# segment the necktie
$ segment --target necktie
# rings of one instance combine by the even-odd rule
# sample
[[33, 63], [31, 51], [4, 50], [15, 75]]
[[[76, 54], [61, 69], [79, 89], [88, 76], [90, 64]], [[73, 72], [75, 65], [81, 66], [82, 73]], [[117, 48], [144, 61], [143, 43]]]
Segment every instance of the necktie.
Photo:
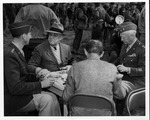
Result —
[[130, 48], [129, 44], [126, 50], [126, 52], [128, 52]]
[[54, 50], [57, 50], [56, 46], [53, 46]]
[[24, 57], [24, 53], [23, 50], [21, 50], [21, 53]]

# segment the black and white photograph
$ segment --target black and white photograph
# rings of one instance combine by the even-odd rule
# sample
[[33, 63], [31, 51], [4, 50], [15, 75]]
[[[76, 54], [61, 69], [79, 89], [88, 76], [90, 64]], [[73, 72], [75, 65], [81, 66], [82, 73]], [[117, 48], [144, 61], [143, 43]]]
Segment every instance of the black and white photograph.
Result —
[[117, 120], [149, 120], [149, 33], [149, 1], [63, 1], [54, 1], [25, 1], [7, 2], [3, 1], [1, 4], [2, 15], [1, 24], [2, 65], [1, 82], [2, 89], [1, 94], [2, 103], [1, 108], [0, 118], [5, 119], [64, 119], [78, 119]]

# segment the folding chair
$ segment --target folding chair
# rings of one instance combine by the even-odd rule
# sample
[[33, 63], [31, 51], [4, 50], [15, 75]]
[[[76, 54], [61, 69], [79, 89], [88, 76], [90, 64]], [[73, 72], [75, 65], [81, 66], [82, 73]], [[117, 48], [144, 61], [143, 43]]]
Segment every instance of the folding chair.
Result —
[[[135, 110], [136, 110], [140, 109], [144, 111], [142, 113], [144, 116], [145, 112], [145, 88], [142, 88], [134, 90], [130, 93], [129, 93], [128, 97], [127, 95], [126, 104], [127, 112], [129, 116], [133, 116], [136, 115], [135, 113], [134, 115], [131, 113]], [[139, 114], [140, 116], [140, 113]]]
[[85, 108], [89, 109], [88, 108], [101, 110], [102, 109], [106, 109], [111, 111], [111, 113], [112, 111], [111, 116], [115, 116], [116, 115], [116, 111], [114, 102], [103, 96], [86, 95], [84, 95], [86, 94], [75, 94], [77, 95], [73, 95], [69, 100], [68, 103], [68, 107], [69, 115], [71, 116], [73, 115], [72, 110], [73, 107], [80, 107]]

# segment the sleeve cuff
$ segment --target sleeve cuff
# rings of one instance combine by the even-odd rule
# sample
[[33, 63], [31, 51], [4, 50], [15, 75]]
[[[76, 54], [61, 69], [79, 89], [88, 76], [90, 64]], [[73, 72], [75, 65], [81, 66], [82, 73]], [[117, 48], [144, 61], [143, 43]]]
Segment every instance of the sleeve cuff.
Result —
[[131, 68], [129, 66], [128, 69], [127, 74], [130, 74], [131, 72]]

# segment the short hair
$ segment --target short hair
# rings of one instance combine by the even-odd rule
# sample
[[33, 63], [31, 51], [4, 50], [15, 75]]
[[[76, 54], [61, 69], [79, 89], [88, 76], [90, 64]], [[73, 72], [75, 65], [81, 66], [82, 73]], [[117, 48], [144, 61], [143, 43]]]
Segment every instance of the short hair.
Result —
[[86, 51], [90, 54], [91, 53], [98, 53], [96, 54], [101, 55], [103, 51], [103, 45], [101, 41], [97, 40], [89, 40], [85, 46]]

